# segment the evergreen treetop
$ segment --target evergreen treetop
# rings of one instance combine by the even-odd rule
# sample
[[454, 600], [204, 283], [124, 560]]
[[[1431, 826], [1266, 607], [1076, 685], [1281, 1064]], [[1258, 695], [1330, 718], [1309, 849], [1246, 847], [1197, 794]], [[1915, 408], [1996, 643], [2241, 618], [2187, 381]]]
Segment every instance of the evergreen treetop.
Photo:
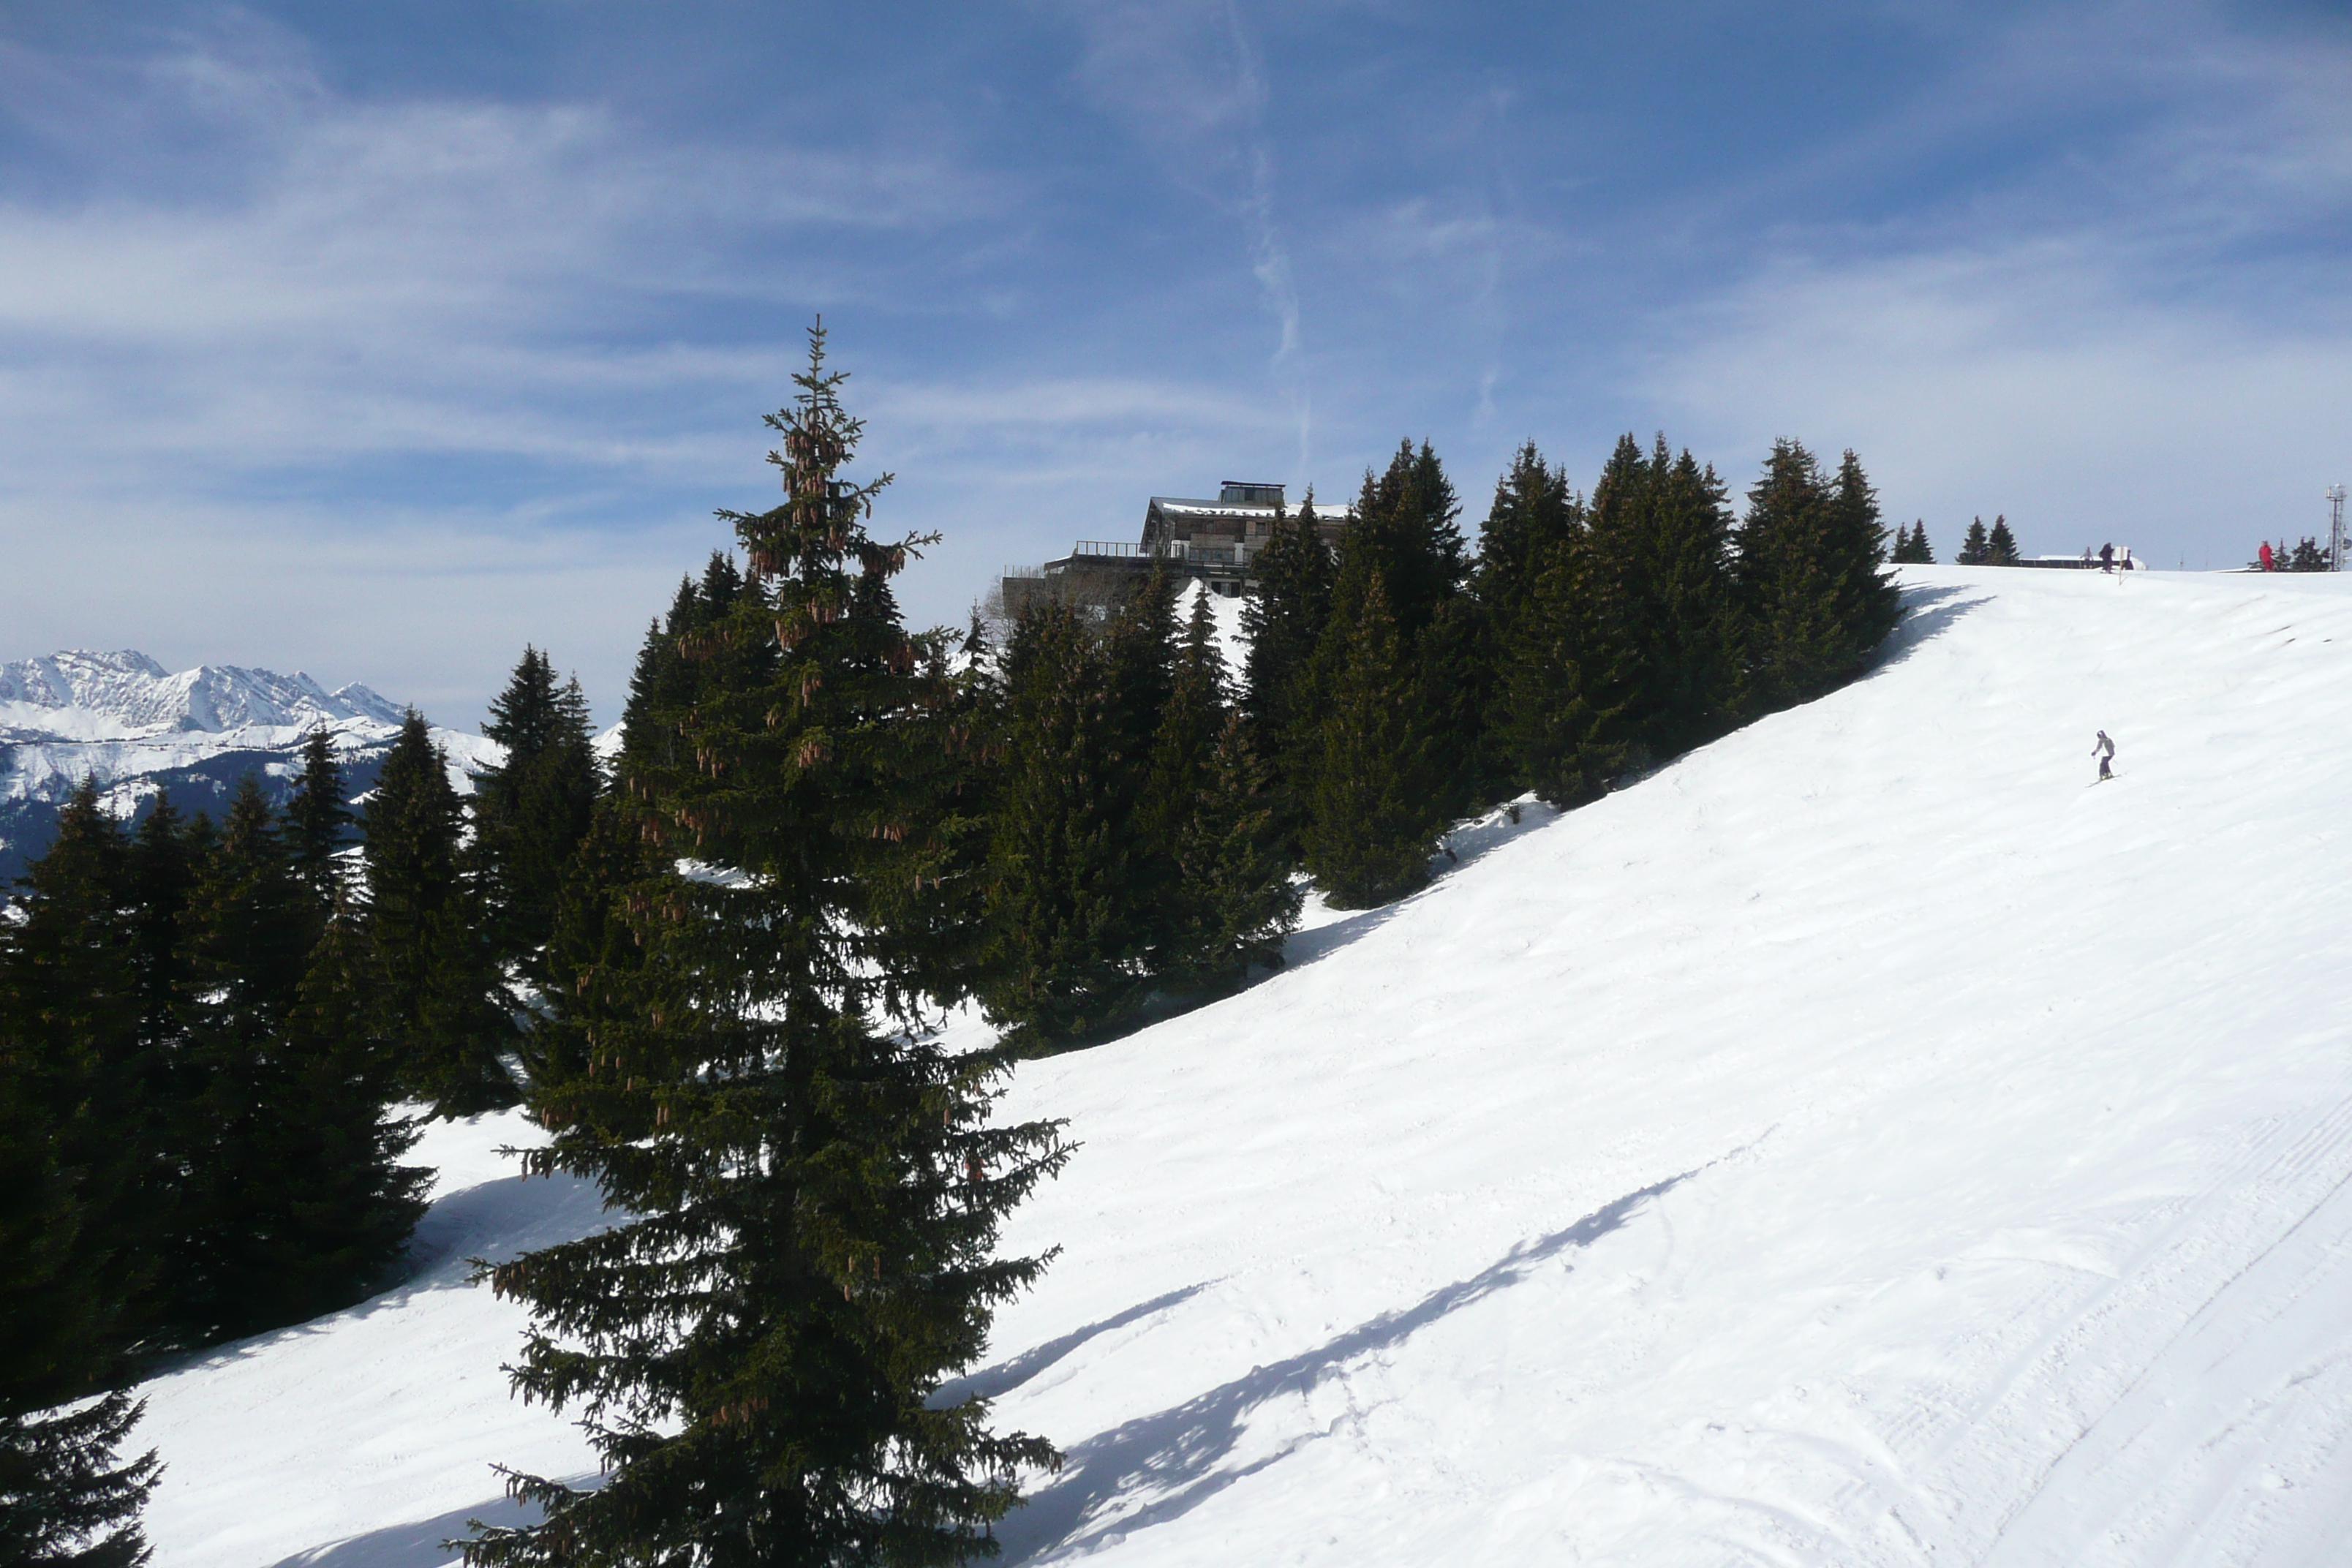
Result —
[[1763, 474], [1748, 492], [1747, 515], [1738, 531], [1735, 572], [1745, 618], [1747, 701], [1752, 710], [1767, 710], [1807, 700], [1827, 689], [1843, 671], [1843, 640], [1836, 617], [1838, 588], [1823, 547], [1832, 529], [1832, 491], [1812, 455], [1796, 441], [1776, 440]]
[[540, 953], [549, 938], [561, 885], [578, 845], [588, 832], [590, 817], [602, 784], [587, 702], [576, 679], [559, 684], [548, 656], [528, 645], [506, 689], [493, 703], [483, 733], [506, 748], [502, 761], [477, 775], [473, 806], [477, 827], [476, 852], [482, 864], [501, 956], [517, 959], [534, 978], [541, 973]]
[[1279, 748], [1291, 730], [1302, 699], [1307, 670], [1330, 614], [1333, 564], [1330, 552], [1318, 536], [1311, 489], [1295, 520], [1276, 511], [1266, 543], [1253, 559], [1253, 577], [1241, 616], [1247, 641], [1244, 708], [1270, 745]]
[[1955, 558], [1955, 563], [1964, 565], [1979, 565], [1988, 563], [1990, 547], [1989, 536], [1981, 519], [1978, 517], [1973, 519], [1964, 537], [1964, 542]]
[[2005, 520], [2005, 515], [1998, 515], [1987, 538], [1982, 563], [2010, 567], [2018, 564], [2021, 558], [2018, 544]]
[[1478, 595], [1493, 623], [1498, 641], [1507, 641], [1517, 616], [1535, 592], [1538, 580], [1554, 554], [1583, 524], [1583, 508], [1564, 470], [1549, 466], [1531, 440], [1516, 452], [1511, 466], [1497, 481], [1495, 498], [1482, 528], [1475, 579]]
[[323, 915], [335, 905], [341, 889], [335, 858], [356, 818], [346, 807], [343, 796], [344, 781], [326, 730], [315, 728], [305, 739], [301, 771], [286, 805], [284, 830], [296, 871]]
[[1341, 539], [1335, 574], [1334, 605], [1336, 615], [1350, 616], [1366, 602], [1370, 580], [1379, 578], [1382, 597], [1408, 651], [1436, 616], [1439, 605], [1462, 589], [1468, 574], [1465, 542], [1457, 523], [1459, 506], [1451, 482], [1426, 440], [1417, 449], [1406, 439], [1381, 475], [1367, 470], [1353, 521]]

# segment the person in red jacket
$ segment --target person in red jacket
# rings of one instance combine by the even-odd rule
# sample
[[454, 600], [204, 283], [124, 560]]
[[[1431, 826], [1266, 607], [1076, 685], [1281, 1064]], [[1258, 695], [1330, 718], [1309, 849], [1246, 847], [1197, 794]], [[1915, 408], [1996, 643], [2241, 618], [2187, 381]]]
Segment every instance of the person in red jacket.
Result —
[[2258, 554], [2261, 569], [2265, 572], [2273, 571], [2273, 553], [2269, 542], [2263, 542], [2261, 545]]

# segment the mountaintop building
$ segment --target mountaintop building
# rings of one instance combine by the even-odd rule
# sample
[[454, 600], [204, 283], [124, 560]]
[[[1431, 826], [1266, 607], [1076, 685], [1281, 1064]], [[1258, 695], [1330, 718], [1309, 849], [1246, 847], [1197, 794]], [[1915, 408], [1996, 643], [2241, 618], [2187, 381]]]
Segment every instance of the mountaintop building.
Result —
[[[1054, 594], [1098, 606], [1111, 605], [1157, 563], [1178, 577], [1207, 583], [1212, 592], [1225, 595], [1241, 595], [1251, 574], [1251, 560], [1269, 541], [1276, 516], [1289, 515], [1283, 484], [1225, 480], [1215, 500], [1150, 496], [1139, 542], [1078, 541], [1069, 554], [1036, 567], [1007, 566], [1002, 582], [1004, 611], [1013, 616], [1038, 594]], [[1317, 535], [1328, 545], [1336, 545], [1354, 516], [1351, 505], [1315, 503]]]

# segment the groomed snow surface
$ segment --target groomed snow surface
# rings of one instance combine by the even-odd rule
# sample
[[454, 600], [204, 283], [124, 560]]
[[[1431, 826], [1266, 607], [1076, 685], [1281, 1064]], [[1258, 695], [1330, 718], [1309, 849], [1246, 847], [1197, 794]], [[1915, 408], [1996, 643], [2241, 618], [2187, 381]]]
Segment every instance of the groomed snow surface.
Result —
[[[1066, 1117], [1083, 1149], [1010, 1228], [1011, 1247], [1066, 1249], [1037, 1291], [1004, 1313], [980, 1385], [998, 1394], [1000, 1424], [1049, 1435], [1069, 1458], [1001, 1533], [1009, 1562], [1160, 1564], [2319, 1564], [2343, 1562], [2352, 1533], [2352, 1039], [2343, 1022], [2352, 917], [2352, 580], [1910, 569], [1907, 622], [1872, 676], [1817, 704], [1769, 719], [1564, 819], [1538, 808], [1458, 836], [1461, 864], [1420, 897], [1302, 931], [1289, 970], [1244, 994], [1108, 1047], [1023, 1068], [1008, 1110]], [[511, 1117], [436, 1131], [423, 1151], [443, 1169], [418, 1279], [357, 1310], [234, 1346], [152, 1384], [144, 1433], [170, 1466], [149, 1523], [166, 1568], [431, 1564], [470, 1514], [506, 1517], [490, 1461], [583, 1476], [593, 1462], [563, 1420], [510, 1399], [501, 1373], [523, 1320], [463, 1279], [465, 1254], [505, 1254], [597, 1223], [593, 1192], [506, 1176], [494, 1147], [529, 1135]], [[2117, 742], [2116, 780], [2093, 786], [2097, 729]]]

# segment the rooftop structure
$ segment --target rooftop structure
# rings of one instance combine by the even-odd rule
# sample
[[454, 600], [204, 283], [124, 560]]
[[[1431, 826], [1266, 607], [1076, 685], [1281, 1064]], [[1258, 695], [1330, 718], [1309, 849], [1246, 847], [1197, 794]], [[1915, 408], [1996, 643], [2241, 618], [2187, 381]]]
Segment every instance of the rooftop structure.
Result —
[[[1214, 593], [1235, 596], [1244, 591], [1255, 555], [1269, 542], [1276, 519], [1291, 515], [1281, 483], [1224, 480], [1215, 500], [1162, 496], [1150, 497], [1139, 542], [1079, 541], [1068, 555], [1036, 567], [1007, 567], [1003, 580], [1005, 609], [1013, 614], [1037, 593], [1064, 594], [1085, 603], [1108, 605], [1156, 564], [1178, 576], [1205, 582]], [[1353, 518], [1351, 506], [1314, 506], [1316, 534], [1328, 545], [1336, 545]]]

